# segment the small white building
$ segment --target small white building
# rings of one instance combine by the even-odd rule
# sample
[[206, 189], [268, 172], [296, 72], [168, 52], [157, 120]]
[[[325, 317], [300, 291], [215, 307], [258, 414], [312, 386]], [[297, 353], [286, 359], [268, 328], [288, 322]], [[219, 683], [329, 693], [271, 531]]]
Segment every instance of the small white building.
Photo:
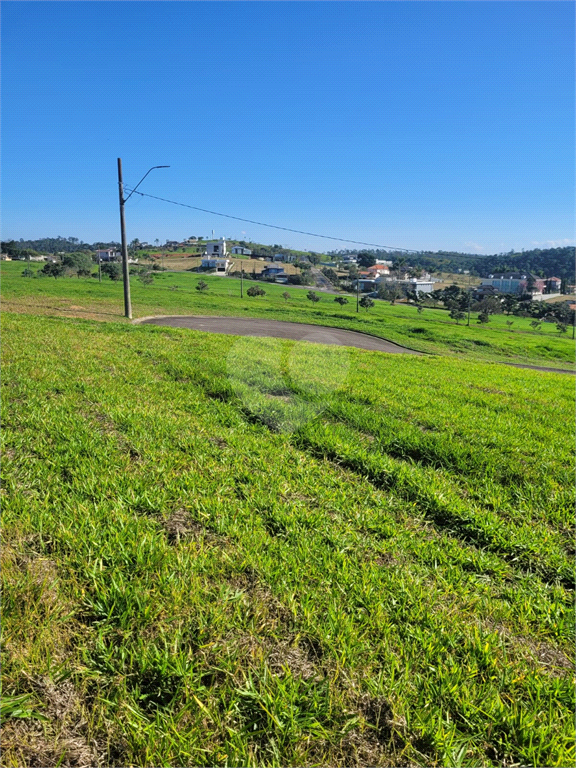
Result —
[[206, 244], [206, 256], [214, 258], [224, 258], [226, 255], [226, 242], [225, 238], [221, 238], [218, 240], [208, 241]]
[[201, 267], [207, 269], [215, 269], [217, 273], [222, 274], [226, 274], [233, 262], [225, 258], [221, 258], [208, 256], [204, 256], [201, 261]]
[[434, 283], [430, 280], [426, 280], [420, 279], [412, 278], [407, 280], [397, 281], [417, 293], [431, 293], [434, 289]]
[[243, 246], [233, 246], [231, 250], [232, 253], [235, 254], [249, 256], [253, 253], [250, 249], [242, 247]]

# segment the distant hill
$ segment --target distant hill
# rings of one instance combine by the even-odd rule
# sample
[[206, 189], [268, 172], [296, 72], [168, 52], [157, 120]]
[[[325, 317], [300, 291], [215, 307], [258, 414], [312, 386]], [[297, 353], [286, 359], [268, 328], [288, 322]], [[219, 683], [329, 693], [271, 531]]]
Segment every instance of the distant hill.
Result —
[[[420, 267], [429, 271], [455, 272], [461, 269], [468, 269], [471, 273], [480, 277], [485, 277], [496, 272], [517, 271], [530, 272], [542, 277], [558, 277], [572, 284], [575, 280], [575, 262], [576, 250], [573, 246], [560, 248], [536, 249], [519, 252], [510, 252], [505, 254], [483, 255], [442, 251], [432, 252], [424, 251], [408, 254], [402, 251], [362, 250], [372, 254], [379, 258], [386, 258], [394, 261], [401, 258], [405, 260], [406, 266]], [[342, 255], [346, 253], [358, 253], [357, 249], [344, 251], [332, 252], [332, 256]]]
[[[482, 255], [448, 251], [423, 251], [408, 254], [402, 251], [395, 251], [360, 249], [377, 257], [393, 260], [403, 259], [407, 267], [417, 267], [435, 272], [455, 272], [466, 269], [474, 275], [485, 277], [493, 273], [511, 271], [529, 272], [542, 277], [558, 277], [571, 284], [576, 281], [576, 269], [575, 265], [576, 249], [571, 247], [536, 249], [525, 251], [491, 255]], [[30, 253], [68, 253], [82, 251], [94, 251], [101, 248], [119, 248], [119, 242], [98, 242], [89, 244], [73, 237], [57, 237], [32, 240], [7, 241], [1, 243], [2, 251], [14, 255]], [[326, 254], [319, 252], [302, 251], [286, 248], [278, 244], [268, 245], [244, 241], [228, 240], [230, 247], [236, 244], [249, 248], [255, 255], [270, 257], [277, 253], [299, 257], [306, 256], [313, 263], [318, 263], [328, 257], [332, 259], [346, 254], [359, 253], [358, 249], [333, 251]]]

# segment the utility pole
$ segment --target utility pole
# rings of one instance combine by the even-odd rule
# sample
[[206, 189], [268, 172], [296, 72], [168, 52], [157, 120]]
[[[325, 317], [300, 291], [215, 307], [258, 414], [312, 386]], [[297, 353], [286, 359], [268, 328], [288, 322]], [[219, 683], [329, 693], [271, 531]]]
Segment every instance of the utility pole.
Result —
[[118, 158], [118, 175], [119, 191], [120, 213], [121, 229], [122, 251], [124, 298], [125, 317], [132, 320], [132, 314], [130, 292], [127, 245], [126, 239], [124, 207], [126, 202], [132, 195], [151, 171], [158, 168], [167, 168], [171, 166], [155, 166], [150, 168], [130, 193], [127, 198], [124, 198], [124, 191], [122, 175], [122, 163], [121, 158]]
[[357, 287], [356, 296], [357, 300], [356, 304], [356, 308], [357, 314], [359, 311], [359, 283], [360, 281], [358, 275], [357, 278]]
[[99, 251], [98, 258], [98, 271], [99, 281], [101, 284], [101, 258], [100, 253]]
[[243, 264], [241, 261], [241, 298], [243, 298]]
[[124, 205], [125, 205], [122, 171], [122, 163], [121, 158], [118, 158], [118, 176], [119, 192], [120, 214], [121, 232], [123, 280], [124, 292], [124, 313], [126, 318], [132, 319], [132, 315], [130, 291], [127, 246], [126, 238]]

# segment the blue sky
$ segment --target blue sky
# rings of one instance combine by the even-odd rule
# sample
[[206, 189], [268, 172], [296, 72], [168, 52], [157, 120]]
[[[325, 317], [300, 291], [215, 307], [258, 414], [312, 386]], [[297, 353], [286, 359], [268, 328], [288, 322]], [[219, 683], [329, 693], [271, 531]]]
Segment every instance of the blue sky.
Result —
[[[116, 157], [123, 159], [125, 182], [135, 184], [151, 165], [170, 164], [170, 169], [152, 171], [140, 189], [148, 193], [219, 212], [333, 236], [407, 248], [490, 253], [574, 243], [574, 6], [571, 2], [511, 2], [2, 2], [2, 239], [72, 236], [89, 242], [119, 240]], [[127, 236], [152, 242], [209, 234], [323, 251], [347, 245], [229, 220], [134, 195], [126, 206]]]

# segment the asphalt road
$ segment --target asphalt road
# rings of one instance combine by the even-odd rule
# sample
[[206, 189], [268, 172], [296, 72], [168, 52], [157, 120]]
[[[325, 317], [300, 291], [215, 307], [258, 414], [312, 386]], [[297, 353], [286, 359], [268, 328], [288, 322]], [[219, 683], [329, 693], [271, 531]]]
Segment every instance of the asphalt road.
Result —
[[144, 319], [138, 322], [149, 324], [191, 329], [222, 334], [282, 338], [319, 343], [353, 347], [390, 353], [398, 353], [420, 355], [420, 353], [374, 336], [358, 332], [320, 326], [263, 319], [223, 317], [181, 316], [164, 316]]

